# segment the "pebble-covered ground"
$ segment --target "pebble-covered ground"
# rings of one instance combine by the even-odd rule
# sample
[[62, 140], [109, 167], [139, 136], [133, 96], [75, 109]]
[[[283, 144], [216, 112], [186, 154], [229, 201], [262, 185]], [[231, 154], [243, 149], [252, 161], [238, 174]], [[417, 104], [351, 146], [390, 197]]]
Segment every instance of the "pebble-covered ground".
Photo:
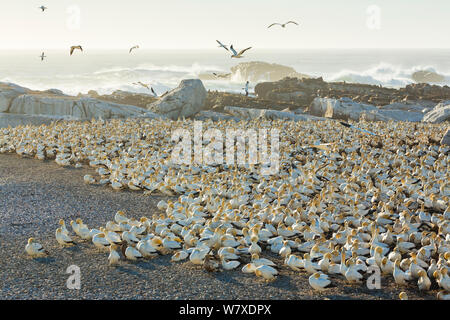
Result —
[[[437, 289], [424, 293], [419, 292], [415, 281], [404, 287], [396, 286], [392, 277], [382, 277], [381, 290], [370, 290], [361, 284], [349, 285], [342, 276], [330, 276], [333, 285], [323, 293], [314, 292], [308, 283], [307, 271], [296, 272], [285, 266], [275, 255], [264, 254], [280, 266], [279, 275], [275, 281], [268, 283], [254, 276], [236, 270], [212, 273], [188, 262], [172, 263], [169, 255], [135, 263], [122, 260], [117, 267], [108, 266], [107, 252], [100, 252], [89, 242], [83, 244], [78, 237], [72, 236], [79, 245], [69, 248], [60, 248], [54, 236], [60, 218], [67, 222], [80, 216], [91, 228], [103, 225], [119, 210], [124, 210], [128, 216], [137, 218], [157, 212], [156, 203], [168, 197], [127, 191], [115, 192], [110, 187], [83, 184], [83, 175], [95, 172], [87, 167], [79, 169], [59, 167], [54, 161], [42, 161], [6, 154], [0, 156], [0, 299], [232, 299], [397, 299], [400, 292], [405, 291], [411, 299], [435, 299]], [[47, 258], [30, 259], [23, 250], [29, 237], [33, 237], [51, 253]], [[78, 265], [81, 271], [81, 290], [67, 289], [66, 282], [69, 276], [65, 270], [71, 265]]]

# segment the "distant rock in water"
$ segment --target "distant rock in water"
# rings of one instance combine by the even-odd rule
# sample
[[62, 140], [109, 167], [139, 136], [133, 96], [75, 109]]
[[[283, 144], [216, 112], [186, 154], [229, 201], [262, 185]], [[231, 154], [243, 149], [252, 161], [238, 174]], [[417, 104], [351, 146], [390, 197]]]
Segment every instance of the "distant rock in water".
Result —
[[418, 71], [413, 73], [412, 75], [412, 79], [416, 82], [421, 83], [437, 83], [442, 82], [446, 79], [445, 78], [444, 76], [432, 71], [427, 71], [421, 70], [423, 71]]
[[273, 64], [265, 62], [255, 61], [247, 62], [241, 63], [231, 68], [231, 73], [222, 73], [216, 72], [216, 75], [209, 73], [200, 74], [198, 79], [205, 80], [228, 80], [235, 79], [233, 80], [254, 82], [265, 81], [277, 81], [287, 77], [302, 79], [311, 77], [304, 74], [298, 73], [294, 68], [278, 64]]
[[231, 68], [232, 73], [232, 77], [239, 77], [244, 81], [248, 81], [255, 82], [263, 80], [266, 81], [277, 81], [282, 79], [286, 77], [297, 78], [301, 79], [304, 78], [310, 78], [307, 75], [298, 73], [294, 68], [277, 64], [266, 63], [266, 62], [253, 61], [251, 62], [247, 62], [241, 63]]

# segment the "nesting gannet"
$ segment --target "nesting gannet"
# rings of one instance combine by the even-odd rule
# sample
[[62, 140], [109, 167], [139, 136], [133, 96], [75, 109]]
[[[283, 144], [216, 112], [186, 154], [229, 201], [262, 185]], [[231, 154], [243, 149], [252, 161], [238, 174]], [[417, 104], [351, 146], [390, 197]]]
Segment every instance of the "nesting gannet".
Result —
[[61, 228], [57, 228], [56, 232], [55, 233], [56, 239], [60, 245], [65, 246], [72, 245], [76, 244], [75, 243], [70, 237], [67, 233], [63, 233]]
[[139, 45], [136, 45], [134, 46], [129, 49], [129, 53], [131, 53], [134, 49], [138, 49], [139, 47]]
[[239, 53], [233, 48], [233, 44], [232, 46], [231, 44], [230, 49], [232, 51], [233, 55], [231, 55], [231, 58], [242, 58], [245, 56], [242, 56], [244, 52], [245, 53], [248, 50], [252, 48], [253, 47], [249, 47], [240, 51]]
[[71, 46], [70, 49], [70, 55], [72, 55], [74, 51], [75, 50], [77, 49], [83, 51], [82, 46], [80, 45], [76, 46]]
[[267, 280], [275, 280], [278, 273], [278, 271], [274, 268], [270, 266], [265, 265], [261, 265], [255, 269], [255, 273], [257, 277], [262, 277]]
[[183, 250], [177, 252], [171, 257], [171, 261], [175, 262], [184, 260], [188, 258], [189, 257], [189, 253], [187, 251]]
[[120, 260], [120, 256], [117, 250], [118, 250], [119, 247], [116, 245], [112, 244], [110, 247], [110, 253], [108, 257], [109, 263], [110, 265], [114, 265], [118, 263]]
[[45, 55], [43, 51], [42, 54], [39, 56], [42, 62], [43, 61], [45, 60], [43, 59], [47, 57]]
[[316, 290], [321, 291], [325, 289], [331, 282], [328, 278], [328, 276], [327, 275], [322, 273], [316, 272], [309, 277], [309, 284]]
[[122, 244], [122, 240], [120, 235], [112, 231], [107, 230], [104, 228], [100, 228], [100, 229], [105, 235], [105, 239], [111, 244], [115, 244], [117, 245]]
[[249, 274], [250, 273], [255, 273], [255, 271], [257, 267], [257, 266], [252, 263], [247, 263], [249, 264], [244, 265], [242, 269], [242, 272], [245, 273]]
[[279, 23], [273, 23], [267, 27], [269, 28], [273, 26], [278, 25], [282, 27], [283, 28], [287, 27], [285, 26], [291, 23], [291, 24], [300, 25], [297, 22], [293, 21], [289, 21], [283, 24]]
[[447, 293], [443, 290], [442, 290], [437, 293], [437, 299], [440, 300], [450, 300], [450, 293]]
[[91, 175], [88, 174], [84, 176], [83, 179], [86, 184], [95, 184], [96, 182], [95, 178]]
[[427, 291], [430, 290], [431, 284], [431, 280], [429, 279], [427, 274], [426, 271], [422, 270], [420, 270], [418, 274], [419, 275], [418, 284], [419, 290], [423, 291]]
[[128, 245], [136, 245], [139, 241], [139, 239], [132, 233], [128, 231], [124, 231], [122, 234], [122, 239], [124, 242], [125, 240]]
[[97, 233], [99, 234], [95, 234], [92, 238], [92, 241], [93, 243], [97, 248], [104, 249], [110, 246], [110, 243], [106, 239], [104, 233]]
[[69, 232], [67, 228], [66, 227], [65, 223], [63, 219], [60, 219], [58, 223], [59, 224], [61, 229], [63, 233], [68, 234], [69, 234]]
[[125, 251], [125, 257], [130, 260], [135, 261], [143, 258], [142, 254], [136, 249], [134, 247], [128, 246]]
[[191, 253], [189, 257], [190, 261], [194, 264], [200, 265], [203, 264], [203, 261], [210, 250], [209, 248], [195, 248]]
[[406, 293], [404, 292], [400, 292], [399, 296], [400, 300], [408, 300], [408, 297]]
[[231, 270], [237, 268], [240, 264], [240, 262], [235, 260], [225, 261], [227, 260], [222, 260], [221, 263], [222, 268], [225, 270]]
[[[119, 210], [120, 211], [117, 211], [114, 217], [114, 220], [118, 223], [128, 223], [129, 219], [128, 219], [123, 211]], [[114, 231], [113, 229], [112, 231]]]
[[29, 238], [26, 247], [25, 245], [25, 250], [30, 256], [35, 257], [41, 257], [49, 254], [48, 253], [46, 250], [45, 251], [42, 245], [36, 242], [35, 242], [34, 238]]

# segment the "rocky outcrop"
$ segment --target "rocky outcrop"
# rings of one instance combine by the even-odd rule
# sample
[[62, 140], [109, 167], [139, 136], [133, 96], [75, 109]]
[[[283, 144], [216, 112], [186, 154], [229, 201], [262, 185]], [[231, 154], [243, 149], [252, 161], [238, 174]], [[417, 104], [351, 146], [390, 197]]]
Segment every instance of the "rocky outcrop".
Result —
[[339, 99], [344, 97], [351, 98], [354, 102], [379, 106], [383, 106], [396, 103], [409, 104], [416, 104], [428, 107], [432, 107], [442, 101], [450, 99], [450, 87], [433, 85], [423, 83], [419, 84], [412, 84], [400, 89], [386, 88], [379, 86], [372, 85], [341, 82], [325, 82], [322, 78], [312, 79], [303, 79], [285, 78], [280, 81], [259, 83], [255, 86], [255, 92], [258, 98], [267, 99], [279, 99], [297, 104], [300, 107], [308, 107], [316, 97]]
[[196, 114], [193, 118], [195, 120], [204, 121], [209, 119], [213, 121], [228, 120], [233, 120], [237, 121], [241, 120], [237, 117], [227, 114], [219, 112], [209, 111], [203, 110]]
[[362, 112], [369, 112], [375, 110], [377, 110], [375, 106], [364, 104], [357, 103], [348, 98], [342, 98], [338, 100], [334, 99], [326, 98], [315, 98], [308, 109], [308, 113], [316, 116], [336, 119], [349, 120], [359, 121], [360, 116]]
[[147, 108], [151, 111], [164, 116], [170, 119], [175, 120], [185, 117], [185, 118], [193, 116], [203, 109], [207, 94], [202, 82], [198, 79], [190, 79], [186, 80], [182, 80], [178, 87], [161, 97], [158, 101], [148, 105]]
[[119, 90], [114, 91], [112, 94], [106, 95], [99, 95], [96, 91], [92, 90], [86, 95], [78, 95], [81, 97], [87, 97], [94, 98], [99, 100], [111, 102], [128, 105], [137, 106], [145, 109], [147, 105], [152, 103], [158, 100], [157, 98], [150, 94], [130, 92]]
[[420, 71], [415, 72], [412, 74], [412, 78], [415, 82], [422, 83], [437, 83], [445, 81], [445, 77], [433, 71], [426, 71], [422, 70]]
[[13, 127], [21, 125], [34, 125], [38, 126], [43, 124], [47, 125], [53, 122], [60, 120], [77, 120], [73, 118], [68, 116], [52, 116], [36, 115], [16, 114], [4, 113], [0, 113], [0, 128], [4, 128], [9, 126]]
[[308, 76], [303, 74], [297, 73], [294, 68], [278, 64], [273, 64], [265, 62], [256, 61], [247, 62], [241, 63], [231, 68], [231, 78], [237, 78], [243, 81], [249, 81], [253, 82], [262, 81], [277, 81], [282, 79], [286, 77], [299, 78], [309, 78]]
[[412, 111], [406, 112], [403, 110], [389, 110], [377, 109], [375, 110], [365, 111], [360, 113], [360, 117], [359, 120], [368, 121], [398, 121], [417, 122], [421, 122], [425, 116], [423, 112]]
[[446, 132], [443, 136], [440, 142], [441, 145], [446, 145], [450, 146], [450, 128], [448, 128]]
[[43, 91], [35, 91], [12, 84], [8, 83], [0, 83], [0, 111], [2, 114], [2, 125], [8, 125], [27, 124], [37, 124], [48, 123], [57, 119], [85, 119], [100, 118], [104, 119], [117, 118], [139, 117], [158, 118], [160, 116], [133, 105], [127, 105], [104, 101], [88, 97], [75, 97], [66, 95], [59, 90], [54, 89]]
[[275, 120], [305, 121], [317, 121], [326, 120], [325, 118], [317, 117], [311, 115], [301, 114], [297, 114], [289, 112], [277, 111], [278, 110], [256, 109], [246, 108], [231, 106], [225, 106], [224, 111], [241, 119], [250, 120], [260, 119]]
[[12, 101], [17, 97], [21, 95], [26, 93], [28, 89], [21, 87], [11, 83], [0, 83], [0, 112], [8, 112]]
[[450, 100], [437, 104], [432, 110], [425, 114], [425, 115], [423, 119], [424, 122], [437, 123], [441, 123], [445, 121], [450, 121]]
[[265, 109], [282, 110], [287, 108], [290, 109], [295, 108], [293, 109], [299, 108], [295, 104], [291, 102], [287, 102], [251, 97], [240, 94], [213, 91], [209, 91], [207, 97], [204, 108], [206, 110], [213, 110], [217, 112], [223, 112], [223, 108], [226, 106], [244, 106], [248, 108], [261, 109]]

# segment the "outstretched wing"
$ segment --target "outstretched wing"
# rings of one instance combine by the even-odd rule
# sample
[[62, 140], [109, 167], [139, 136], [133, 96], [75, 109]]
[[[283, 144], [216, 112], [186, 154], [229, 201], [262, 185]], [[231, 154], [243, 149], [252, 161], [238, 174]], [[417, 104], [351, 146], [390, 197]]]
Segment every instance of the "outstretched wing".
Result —
[[282, 25], [279, 23], [274, 23], [268, 26], [268, 28], [269, 28], [275, 25]]
[[75, 48], [76, 47], [71, 47], [70, 50], [70, 55], [72, 55]]
[[253, 47], [249, 47], [245, 49], [244, 49], [239, 52], [238, 56], [242, 55], [244, 52], [252, 48]]
[[228, 47], [223, 44], [218, 40], [216, 40], [220, 47], [221, 47], [227, 50], [228, 51], [230, 50], [227, 48]]
[[290, 23], [297, 25], [299, 25], [297, 22], [293, 21], [288, 21], [286, 24], [286, 25]]
[[237, 53], [235, 49], [233, 48], [233, 44], [232, 46], [231, 44], [230, 49], [234, 55], [237, 55]]

